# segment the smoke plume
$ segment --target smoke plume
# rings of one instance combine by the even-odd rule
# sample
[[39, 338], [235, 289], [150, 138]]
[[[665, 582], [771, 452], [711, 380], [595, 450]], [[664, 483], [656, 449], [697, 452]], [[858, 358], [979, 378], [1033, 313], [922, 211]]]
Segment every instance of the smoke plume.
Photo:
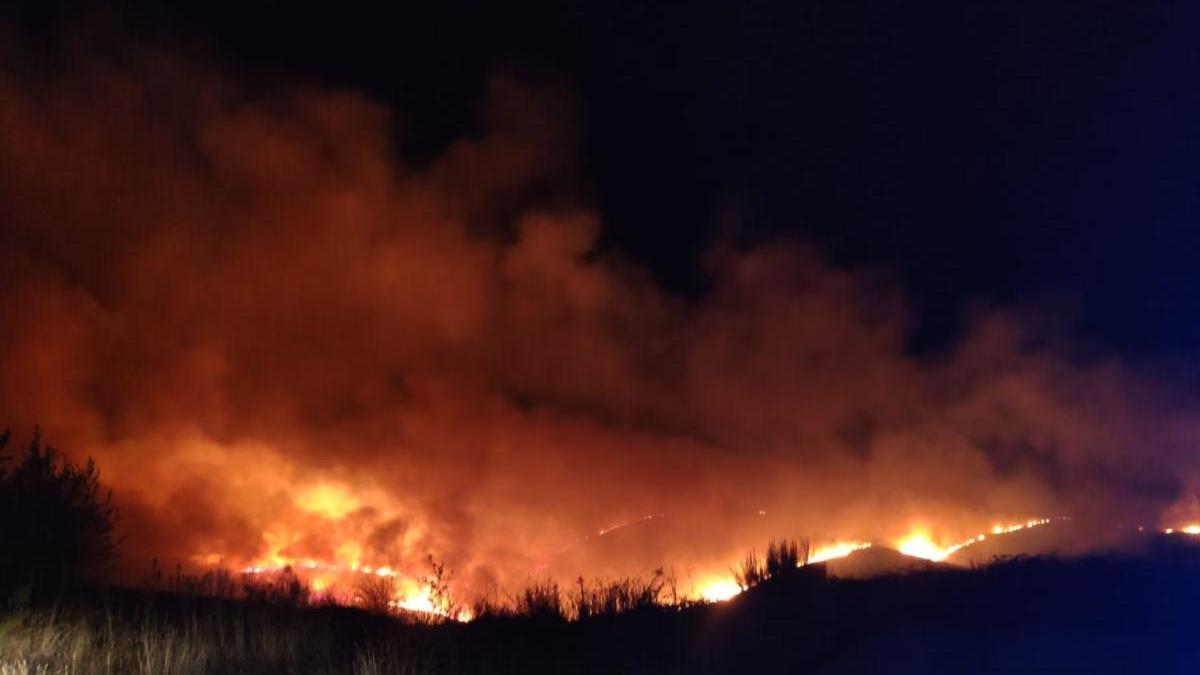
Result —
[[646, 270], [597, 242], [605, 224], [576, 196], [574, 104], [563, 87], [497, 74], [480, 106], [479, 128], [418, 165], [400, 155], [394, 112], [360, 94], [299, 85], [249, 86], [205, 63], [148, 50], [123, 60], [75, 49], [48, 65], [17, 57], [0, 76], [0, 414], [21, 436], [37, 424], [70, 454], [95, 456], [124, 513], [125, 567], [135, 573], [152, 557], [194, 565], [306, 560], [382, 566], [418, 575], [429, 553], [448, 562], [466, 589], [518, 583], [530, 576], [635, 573], [668, 564], [684, 575], [724, 568], [740, 551], [773, 535], [887, 540], [919, 524], [950, 540], [1006, 520], [1064, 514], [1082, 522], [1156, 525], [1195, 507], [1194, 413], [1175, 393], [1114, 359], [1080, 359], [1015, 310], [978, 312], [958, 342], [934, 356], [913, 357], [905, 349], [912, 318], [901, 290], [876, 270], [838, 268], [804, 241], [779, 241], [746, 249], [714, 242], [704, 260], [710, 290], [687, 298], [663, 290]]

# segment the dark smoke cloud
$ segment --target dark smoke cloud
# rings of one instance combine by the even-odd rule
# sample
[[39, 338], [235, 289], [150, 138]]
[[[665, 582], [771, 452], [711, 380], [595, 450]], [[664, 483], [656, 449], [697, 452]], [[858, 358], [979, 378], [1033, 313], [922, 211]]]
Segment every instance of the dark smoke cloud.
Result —
[[[84, 52], [37, 71], [12, 68], [0, 77], [0, 360], [0, 412], [20, 431], [38, 423], [69, 452], [95, 454], [124, 507], [128, 567], [205, 556], [240, 565], [274, 552], [294, 559], [349, 560], [419, 571], [427, 553], [445, 558], [467, 584], [512, 583], [534, 574], [629, 573], [671, 563], [690, 573], [724, 568], [737, 552], [772, 535], [887, 539], [923, 523], [951, 540], [1004, 519], [1068, 513], [1082, 522], [1151, 524], [1195, 515], [1194, 414], [1166, 389], [1115, 361], [1082, 361], [1041, 341], [1036, 326], [1012, 311], [980, 312], [959, 343], [933, 359], [905, 354], [910, 317], [901, 292], [875, 271], [838, 269], [804, 242], [779, 242], [746, 250], [716, 244], [706, 258], [713, 290], [700, 299], [677, 298], [655, 286], [648, 271], [597, 245], [602, 222], [576, 201], [571, 97], [560, 87], [497, 75], [480, 110], [481, 130], [418, 167], [398, 156], [391, 111], [357, 93], [300, 86], [249, 87], [203, 64], [146, 50], [133, 66]], [[600, 537], [599, 529], [638, 520]]]

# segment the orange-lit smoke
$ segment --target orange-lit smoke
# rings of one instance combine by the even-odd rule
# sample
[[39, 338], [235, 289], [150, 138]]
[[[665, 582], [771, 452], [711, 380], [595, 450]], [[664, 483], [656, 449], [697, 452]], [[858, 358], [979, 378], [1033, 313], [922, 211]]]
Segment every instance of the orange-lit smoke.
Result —
[[711, 289], [696, 297], [675, 296], [656, 285], [649, 271], [599, 243], [603, 222], [578, 199], [570, 96], [553, 84], [528, 85], [511, 76], [493, 79], [481, 107], [479, 128], [420, 165], [399, 156], [392, 112], [361, 94], [303, 86], [247, 87], [210, 67], [152, 51], [118, 64], [77, 45], [48, 66], [0, 73], [0, 358], [0, 412], [21, 436], [36, 425], [71, 454], [93, 453], [122, 505], [126, 570], [137, 575], [153, 556], [195, 566], [295, 566], [313, 571], [387, 569], [408, 580], [424, 574], [431, 554], [454, 570], [461, 590], [511, 586], [533, 577], [632, 574], [667, 566], [696, 586], [772, 536], [810, 536], [813, 542], [899, 542], [917, 521], [937, 526], [912, 544], [931, 556], [998, 523], [1061, 512], [1085, 522], [1156, 522], [1195, 489], [1194, 413], [1165, 389], [1116, 361], [1083, 361], [1045, 341], [1036, 324], [1011, 311], [979, 312], [956, 344], [936, 356], [913, 357], [905, 349], [911, 318], [901, 295], [880, 271], [837, 268], [804, 242], [774, 242], [743, 250], [715, 242], [704, 259]]

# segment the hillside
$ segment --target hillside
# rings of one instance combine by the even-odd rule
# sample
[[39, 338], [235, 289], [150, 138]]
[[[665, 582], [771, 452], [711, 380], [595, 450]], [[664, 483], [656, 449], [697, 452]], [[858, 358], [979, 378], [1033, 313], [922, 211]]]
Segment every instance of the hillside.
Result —
[[[415, 625], [350, 609], [333, 607], [296, 608], [156, 593], [114, 590], [75, 596], [53, 610], [15, 610], [0, 621], [0, 664], [23, 658], [76, 673], [106, 672], [104, 657], [129, 665], [134, 672], [206, 674], [274, 672], [371, 675], [387, 673], [737, 673], [764, 670], [795, 673], [1067, 672], [1196, 672], [1200, 659], [1190, 627], [1200, 598], [1200, 546], [1182, 538], [1154, 537], [1142, 556], [1109, 555], [1076, 559], [1022, 558], [975, 569], [929, 564], [910, 566], [907, 573], [860, 579], [830, 576], [839, 566], [814, 565], [765, 582], [722, 604], [674, 607], [651, 607], [568, 622], [550, 609], [514, 617], [489, 618], [465, 624]], [[895, 568], [899, 554], [882, 549], [849, 557], [841, 571]], [[170, 664], [148, 671], [135, 666], [144, 653]]]
[[830, 576], [846, 579], [866, 579], [891, 574], [899, 574], [933, 570], [943, 567], [941, 564], [916, 557], [906, 555], [892, 548], [877, 545], [855, 551], [844, 557], [835, 559], [822, 563]]

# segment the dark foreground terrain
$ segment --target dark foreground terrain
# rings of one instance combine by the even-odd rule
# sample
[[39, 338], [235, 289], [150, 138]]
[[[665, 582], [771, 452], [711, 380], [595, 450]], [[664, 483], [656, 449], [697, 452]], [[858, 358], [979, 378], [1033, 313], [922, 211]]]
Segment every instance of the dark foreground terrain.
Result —
[[1200, 673], [1200, 550], [1180, 537], [1165, 537], [1148, 543], [1144, 553], [1066, 560], [1043, 558], [1010, 559], [977, 569], [930, 569], [866, 580], [830, 578], [818, 564], [766, 582], [723, 604], [682, 607], [650, 607], [621, 614], [568, 621], [549, 611], [526, 616], [482, 619], [468, 624], [421, 625], [340, 607], [298, 607], [116, 589], [75, 594], [53, 607], [9, 609], [0, 620], [0, 673], [356, 673], [725, 673], [765, 671], [785, 673], [1007, 673], [1011, 672], [1156, 673]]

